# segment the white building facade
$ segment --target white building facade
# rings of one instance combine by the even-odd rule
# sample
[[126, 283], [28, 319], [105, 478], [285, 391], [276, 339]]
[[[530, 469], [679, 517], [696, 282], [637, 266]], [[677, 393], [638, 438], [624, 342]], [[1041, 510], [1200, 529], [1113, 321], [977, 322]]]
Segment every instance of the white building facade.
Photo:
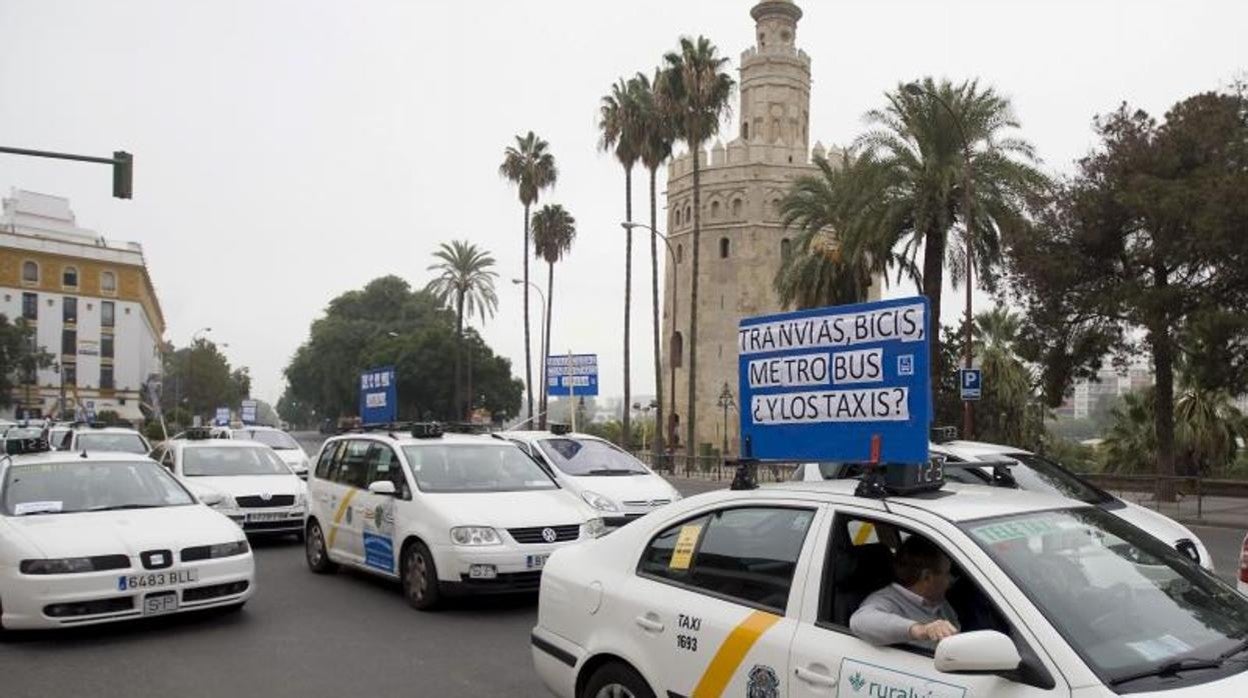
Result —
[[0, 313], [15, 321], [22, 319], [35, 328], [35, 344], [55, 357], [55, 364], [32, 375], [19, 375], [10, 406], [0, 411], [3, 418], [52, 416], [60, 412], [116, 411], [125, 420], [137, 421], [143, 418], [140, 406], [146, 384], [160, 381], [165, 323], [139, 243], [108, 240], [92, 231], [78, 227], [68, 199], [14, 189], [4, 201], [0, 222]]

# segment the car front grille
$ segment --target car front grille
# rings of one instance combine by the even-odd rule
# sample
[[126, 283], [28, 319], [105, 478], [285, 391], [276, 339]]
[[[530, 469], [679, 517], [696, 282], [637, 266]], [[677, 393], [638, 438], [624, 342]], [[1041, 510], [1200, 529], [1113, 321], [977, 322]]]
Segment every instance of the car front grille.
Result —
[[461, 582], [467, 590], [487, 592], [491, 591], [524, 592], [536, 591], [540, 589], [541, 570], [524, 572], [498, 574], [494, 579], [472, 579], [467, 575], [461, 575]]
[[[566, 525], [539, 527], [515, 528], [507, 529], [509, 533], [516, 542], [522, 544], [540, 544], [578, 540], [580, 533], [580, 525], [573, 525]], [[555, 540], [547, 540], [542, 533], [548, 529], [555, 533]]]
[[69, 603], [52, 604], [44, 607], [45, 615], [55, 618], [65, 618], [97, 615], [132, 610], [134, 606], [134, 597], [127, 596], [106, 599]]
[[182, 602], [187, 603], [203, 601], [240, 594], [246, 591], [250, 582], [244, 581], [210, 585], [186, 589], [182, 590]]
[[657, 499], [655, 500], [644, 500], [624, 501], [623, 504], [628, 507], [638, 508], [657, 507], [670, 504], [671, 499]]
[[240, 522], [245, 532], [282, 531], [297, 531], [302, 529], [303, 523], [302, 518], [294, 518], [285, 520], [269, 521]]
[[259, 496], [240, 496], [236, 498], [239, 507], [248, 508], [283, 507], [294, 505], [295, 500], [295, 495], [273, 495], [266, 500]]

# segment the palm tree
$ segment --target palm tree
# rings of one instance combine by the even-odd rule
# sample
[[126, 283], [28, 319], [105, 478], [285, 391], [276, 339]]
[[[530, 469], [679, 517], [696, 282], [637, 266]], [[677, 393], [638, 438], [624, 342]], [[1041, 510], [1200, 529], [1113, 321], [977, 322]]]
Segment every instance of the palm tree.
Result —
[[[613, 152], [625, 171], [626, 220], [632, 221], [631, 192], [631, 171], [639, 157], [642, 121], [637, 82], [620, 79], [612, 87], [610, 93], [601, 99], [599, 129], [601, 133], [599, 148], [605, 152]], [[629, 449], [628, 437], [630, 430], [631, 396], [630, 364], [631, 266], [632, 230], [627, 228], [626, 235], [624, 310], [623, 334], [624, 348], [624, 405], [622, 423], [624, 438], [623, 448]]]
[[974, 350], [977, 355], [985, 350], [1000, 349], [1012, 354], [1021, 329], [1022, 318], [998, 302], [992, 310], [976, 314], [975, 321], [976, 340]]
[[557, 171], [553, 155], [548, 152], [548, 143], [530, 131], [524, 136], [515, 136], [516, 145], [505, 148], [504, 160], [499, 169], [500, 175], [517, 185], [519, 197], [524, 209], [523, 286], [525, 348], [525, 373], [528, 415], [530, 421], [533, 416], [533, 395], [529, 311], [529, 213], [531, 205], [537, 201], [542, 190], [553, 186], [557, 179]]
[[464, 335], [464, 319], [477, 315], [483, 321], [495, 314], [498, 302], [493, 283], [498, 274], [492, 270], [495, 260], [490, 253], [466, 241], [454, 240], [450, 244], [442, 243], [434, 254], [437, 263], [429, 266], [427, 270], [439, 272], [437, 276], [427, 284], [426, 289], [437, 297], [441, 303], [456, 313], [456, 332], [457, 342], [455, 360], [454, 393], [456, 419], [471, 417], [467, 414], [472, 404], [465, 404], [461, 390], [462, 362]]
[[724, 69], [729, 59], [718, 55], [717, 48], [707, 39], [701, 36], [696, 39], [681, 37], [678, 50], [665, 54], [663, 68], [658, 84], [659, 103], [674, 119], [677, 138], [687, 143], [693, 162], [693, 216], [689, 343], [687, 432], [686, 453], [693, 456], [696, 452], [697, 347], [698, 281], [700, 270], [700, 159], [703, 143], [718, 133], [721, 119], [729, 109], [729, 103], [735, 83]]
[[905, 256], [885, 247], [847, 255], [837, 237], [837, 231], [848, 229], [871, 205], [871, 180], [879, 169], [867, 158], [856, 158], [846, 153], [837, 162], [817, 155], [813, 161], [819, 173], [798, 177], [781, 204], [780, 211], [785, 227], [798, 232], [772, 283], [785, 307], [808, 308], [864, 301], [873, 276], [886, 274], [891, 265], [898, 269], [898, 283], [904, 274], [917, 282], [918, 274]]
[[1154, 472], [1157, 449], [1156, 431], [1154, 424], [1154, 390], [1150, 388], [1145, 390], [1122, 395], [1122, 403], [1111, 411], [1113, 422], [1104, 440], [1102, 451], [1104, 457], [1103, 468], [1106, 472], [1127, 473], [1141, 473]]
[[[547, 353], [550, 354], [550, 335], [553, 301], [553, 267], [571, 247], [576, 235], [575, 220], [560, 204], [548, 204], [534, 214], [532, 222], [534, 251], [535, 256], [546, 261], [548, 265], [548, 284], [546, 296], [547, 306], [545, 313], [546, 325], [544, 329], [543, 346], [547, 347]], [[542, 392], [539, 422], [539, 429], [546, 429], [547, 413], [548, 378], [545, 371], [546, 361], [542, 361], [543, 370], [541, 376]]]
[[675, 125], [671, 114], [662, 108], [656, 92], [660, 76], [657, 70], [653, 82], [642, 73], [638, 73], [633, 80], [636, 84], [635, 92], [640, 106], [641, 136], [638, 149], [640, 160], [649, 172], [650, 216], [650, 248], [652, 268], [652, 300], [653, 362], [655, 375], [656, 405], [652, 463], [659, 465], [664, 452], [664, 423], [661, 348], [658, 235], [657, 230], [657, 170], [670, 157], [675, 138]]
[[1238, 450], [1238, 438], [1243, 435], [1242, 428], [1244, 415], [1236, 408], [1230, 395], [1227, 391], [1202, 388], [1192, 385], [1175, 402], [1176, 443], [1180, 446], [1179, 457], [1186, 462], [1189, 475], [1223, 475], [1234, 463]]
[[[888, 106], [865, 115], [872, 128], [856, 140], [855, 148], [879, 164], [879, 176], [873, 179], [872, 206], [844, 232], [844, 239], [852, 253], [898, 248], [914, 264], [920, 248], [924, 249], [921, 276], [923, 293], [930, 300], [933, 389], [937, 389], [942, 367], [938, 345], [945, 257], [957, 248], [950, 247], [950, 231], [958, 222], [965, 231], [968, 217], [974, 216], [975, 239], [970, 241], [977, 273], [991, 284], [1000, 255], [1000, 234], [1023, 225], [1023, 199], [1048, 185], [1045, 177], [1033, 166], [1037, 161], [1031, 144], [1006, 132], [1018, 127], [1009, 100], [972, 80], [955, 85], [926, 78], [918, 85], [902, 86], [886, 96]], [[966, 278], [960, 263], [952, 268], [955, 285]], [[970, 211], [966, 211], [964, 184], [970, 183]]]

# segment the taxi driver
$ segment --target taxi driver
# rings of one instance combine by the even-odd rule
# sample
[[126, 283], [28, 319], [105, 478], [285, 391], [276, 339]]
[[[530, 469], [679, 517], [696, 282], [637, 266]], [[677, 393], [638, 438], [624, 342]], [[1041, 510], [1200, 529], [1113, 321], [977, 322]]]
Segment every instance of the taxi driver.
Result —
[[904, 644], [931, 649], [941, 640], [958, 632], [958, 622], [955, 611], [944, 597], [951, 584], [951, 561], [934, 543], [912, 534], [898, 548], [894, 564], [896, 581], [868, 596], [850, 618], [849, 627], [859, 638], [878, 646]]

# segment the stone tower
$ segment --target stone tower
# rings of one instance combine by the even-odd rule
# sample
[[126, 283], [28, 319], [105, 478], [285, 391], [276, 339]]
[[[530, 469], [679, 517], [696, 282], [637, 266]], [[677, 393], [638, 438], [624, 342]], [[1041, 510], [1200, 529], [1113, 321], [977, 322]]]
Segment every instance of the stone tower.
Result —
[[[810, 56], [796, 47], [797, 26], [803, 11], [790, 0], [764, 0], [752, 7], [756, 44], [741, 54], [739, 73], [739, 128], [720, 131], [737, 136], [726, 145], [717, 140], [708, 152], [701, 152], [701, 218], [697, 364], [698, 398], [696, 440], [719, 450], [727, 436], [728, 454], [737, 454], [739, 413], [731, 408], [726, 417], [719, 403], [725, 383], [738, 406], [736, 330], [739, 318], [781, 311], [772, 283], [784, 256], [789, 253], [791, 233], [780, 224], [779, 205], [795, 177], [818, 171], [810, 161], [809, 143], [811, 66]], [[674, 159], [668, 167], [667, 228], [676, 259], [666, 271], [663, 316], [663, 396], [667, 420], [666, 438], [679, 437], [677, 453], [687, 453], [688, 352], [693, 192], [691, 152]], [[823, 147], [816, 143], [813, 154], [824, 155]]]

